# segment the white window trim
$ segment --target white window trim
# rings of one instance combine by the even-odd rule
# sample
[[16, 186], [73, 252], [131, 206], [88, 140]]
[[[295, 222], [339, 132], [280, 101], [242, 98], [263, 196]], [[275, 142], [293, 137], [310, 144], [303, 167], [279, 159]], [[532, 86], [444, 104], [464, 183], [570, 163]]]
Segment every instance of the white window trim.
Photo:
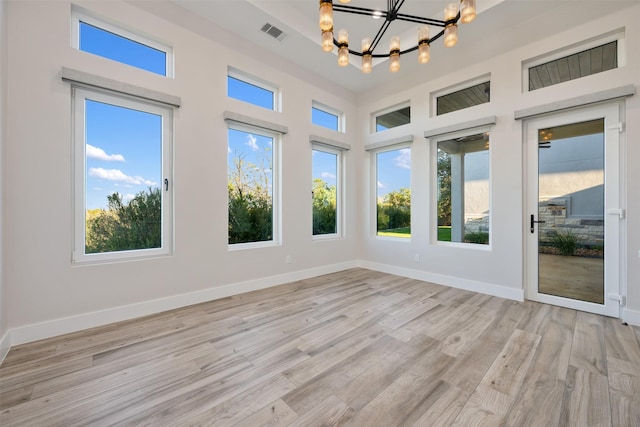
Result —
[[[489, 73], [464, 81], [430, 93], [430, 117], [438, 117], [437, 110], [437, 99], [440, 97], [481, 84], [487, 82], [491, 85], [491, 74]], [[474, 105], [473, 107], [464, 108], [460, 110], [453, 111], [454, 112], [464, 110], [475, 107]], [[479, 104], [476, 106], [483, 105], [485, 104]]]
[[521, 73], [522, 77], [522, 93], [530, 92], [529, 87], [529, 69], [536, 66], [562, 58], [584, 51], [616, 41], [617, 41], [617, 69], [626, 65], [625, 32], [624, 27], [616, 30], [587, 39], [537, 56], [523, 61]]
[[[227, 120], [227, 130], [231, 129], [268, 137], [273, 139], [272, 154], [272, 216], [273, 214], [272, 223], [272, 240], [256, 242], [237, 243], [229, 244], [227, 235], [227, 243], [228, 251], [234, 251], [270, 247], [281, 246], [282, 238], [281, 232], [282, 228], [281, 181], [281, 155], [282, 133], [275, 131], [238, 122], [231, 120]], [[227, 160], [227, 183], [228, 181], [228, 158]], [[228, 130], [227, 132], [227, 145], [228, 143]]]
[[[371, 198], [372, 202], [372, 205], [370, 210], [372, 219], [371, 224], [372, 234], [374, 238], [381, 240], [387, 240], [399, 242], [410, 242], [413, 238], [413, 234], [409, 237], [402, 237], [382, 236], [378, 235], [377, 224], [377, 200], [378, 194], [377, 190], [378, 186], [378, 159], [377, 155], [380, 153], [399, 150], [406, 148], [411, 149], [413, 154], [412, 146], [413, 136], [409, 142], [405, 137], [402, 142], [397, 142], [391, 145], [389, 140], [385, 145], [380, 145], [375, 148], [368, 149], [373, 167], [371, 167], [371, 180], [372, 184], [371, 188], [372, 194]], [[409, 188], [412, 189], [413, 172], [411, 169], [410, 177]], [[411, 209], [411, 221], [413, 221], [413, 206]], [[413, 155], [412, 157], [412, 169], [413, 169]]]
[[[121, 26], [115, 25], [104, 20], [95, 17], [79, 7], [73, 7], [71, 13], [71, 46], [76, 49], [80, 50], [80, 22], [86, 23], [130, 40], [134, 41], [165, 53], [165, 66], [166, 72], [165, 77], [174, 78], [174, 65], [173, 48], [168, 45], [125, 29]], [[112, 60], [112, 61], [136, 68], [137, 67], [118, 61]]]
[[312, 109], [316, 109], [328, 114], [332, 115], [337, 117], [338, 129], [333, 129], [318, 125], [312, 122], [313, 126], [318, 126], [325, 129], [328, 129], [342, 133], [346, 133], [346, 126], [345, 117], [344, 113], [334, 108], [330, 107], [325, 104], [320, 103], [314, 100], [312, 102]]
[[346, 199], [345, 196], [345, 185], [343, 177], [345, 176], [344, 149], [334, 146], [333, 147], [322, 143], [312, 143], [312, 150], [319, 151], [336, 155], [336, 170], [337, 174], [336, 181], [336, 200], [337, 204], [336, 211], [336, 233], [314, 235], [312, 229], [312, 240], [328, 240], [340, 238], [344, 237], [344, 208]]
[[[173, 140], [173, 110], [169, 107], [148, 102], [146, 100], [104, 91], [72, 86], [73, 136], [73, 197], [74, 204], [73, 227], [73, 244], [72, 263], [81, 264], [145, 258], [171, 255], [173, 248], [173, 192], [172, 188], [173, 180], [172, 152]], [[85, 254], [86, 230], [86, 179], [85, 103], [87, 99], [160, 115], [162, 119], [162, 181], [169, 180], [170, 192], [164, 189], [164, 182], [160, 183], [162, 194], [162, 226], [161, 247], [159, 248], [89, 254]]]
[[489, 244], [480, 244], [460, 242], [447, 242], [438, 240], [438, 226], [437, 222], [438, 218], [437, 209], [438, 198], [437, 167], [438, 142], [469, 136], [485, 132], [491, 134], [493, 126], [488, 125], [479, 127], [468, 127], [448, 133], [439, 132], [428, 138], [432, 144], [431, 150], [431, 194], [435, 196], [430, 198], [430, 209], [432, 213], [430, 222], [431, 244], [443, 247], [453, 247], [483, 251], [491, 251], [493, 243], [494, 221], [493, 208], [493, 164], [494, 150], [492, 150], [491, 141], [489, 147], [489, 210], [490, 214], [489, 219]]
[[[272, 111], [281, 112], [282, 102], [281, 90], [278, 86], [272, 83], [254, 76], [231, 66], [228, 66], [227, 77], [231, 77], [246, 83], [260, 88], [273, 93], [273, 104], [271, 109]], [[234, 98], [231, 98], [247, 104], [256, 106], [262, 108], [264, 108], [252, 103]]]
[[[377, 132], [377, 118], [382, 115], [403, 109], [407, 107], [411, 107], [411, 102], [408, 100], [397, 104], [371, 113], [370, 118], [370, 131], [374, 134], [379, 133], [384, 131]], [[406, 126], [411, 124], [411, 119], [410, 122], [404, 125], [397, 126], [393, 128], [387, 129], [386, 130], [394, 129], [399, 127]]]

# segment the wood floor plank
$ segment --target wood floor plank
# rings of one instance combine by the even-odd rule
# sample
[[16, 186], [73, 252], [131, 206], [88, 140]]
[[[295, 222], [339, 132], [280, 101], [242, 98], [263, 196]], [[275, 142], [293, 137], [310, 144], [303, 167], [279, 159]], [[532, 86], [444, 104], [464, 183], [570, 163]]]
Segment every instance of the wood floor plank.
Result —
[[0, 426], [100, 426], [123, 425], [160, 426], [285, 426], [344, 425], [369, 427], [386, 426], [556, 426], [590, 425], [640, 426], [640, 329], [609, 318], [531, 302], [517, 302], [384, 273], [356, 268], [56, 337], [12, 348], [0, 369]]

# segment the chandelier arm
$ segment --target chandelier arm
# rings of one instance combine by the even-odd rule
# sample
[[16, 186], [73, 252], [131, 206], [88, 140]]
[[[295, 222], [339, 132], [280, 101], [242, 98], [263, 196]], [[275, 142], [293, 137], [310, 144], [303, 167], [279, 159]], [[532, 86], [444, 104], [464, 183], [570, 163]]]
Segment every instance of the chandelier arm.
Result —
[[448, 21], [444, 21], [436, 19], [420, 17], [416, 16], [401, 14], [396, 15], [396, 20], [408, 22], [418, 23], [436, 26], [445, 28], [449, 23], [457, 23], [459, 16], [455, 19]]
[[386, 20], [382, 25], [373, 40], [370, 47], [369, 51], [372, 52], [375, 50], [378, 44], [388, 28], [391, 22], [391, 21]]
[[340, 12], [373, 16], [386, 17], [388, 12], [374, 9], [353, 6], [334, 4], [333, 9], [334, 12]]

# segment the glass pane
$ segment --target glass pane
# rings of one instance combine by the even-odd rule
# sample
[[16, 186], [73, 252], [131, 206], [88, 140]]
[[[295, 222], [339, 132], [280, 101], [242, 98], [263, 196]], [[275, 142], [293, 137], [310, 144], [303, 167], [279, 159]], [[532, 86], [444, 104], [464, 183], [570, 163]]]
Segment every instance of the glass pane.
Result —
[[609, 43], [533, 67], [529, 68], [529, 89], [530, 91], [609, 70], [617, 68], [617, 40]]
[[230, 76], [228, 76], [228, 96], [251, 104], [271, 110], [274, 110], [274, 92], [238, 79]]
[[539, 258], [539, 292], [569, 298], [603, 304], [604, 300], [604, 119], [539, 130], [539, 197], [538, 220], [545, 222], [538, 224]]
[[273, 137], [232, 129], [228, 129], [228, 244], [268, 241], [273, 240]]
[[477, 85], [444, 95], [437, 98], [437, 115], [440, 115], [459, 110], [486, 103], [490, 101], [490, 82], [488, 81]]
[[339, 118], [335, 115], [314, 107], [312, 109], [312, 122], [313, 124], [321, 126], [337, 131], [339, 130]]
[[86, 230], [85, 253], [97, 253], [156, 248], [161, 248], [162, 194], [161, 190], [162, 170], [162, 116], [95, 101], [86, 100], [86, 143], [85, 147], [86, 175], [85, 207], [86, 211]]
[[411, 151], [409, 147], [401, 149], [377, 153], [377, 163], [376, 167], [377, 175], [377, 235], [381, 236], [404, 237], [411, 237], [411, 194], [410, 183], [411, 161]]
[[460, 138], [438, 142], [437, 176], [438, 190], [437, 208], [438, 228], [437, 236], [438, 241], [444, 241], [479, 244], [489, 244], [490, 230], [490, 187], [489, 176], [490, 172], [489, 137], [488, 132]]
[[410, 107], [406, 107], [401, 109], [387, 113], [376, 116], [376, 132], [382, 131], [388, 129], [410, 123]]
[[80, 22], [79, 46], [80, 50], [98, 55], [119, 62], [159, 74], [165, 76], [167, 75], [166, 64], [166, 52], [148, 46], [83, 22]]
[[337, 187], [338, 165], [338, 156], [337, 154], [316, 150], [312, 151], [313, 158], [312, 165], [313, 187], [312, 193], [313, 199], [313, 235], [333, 234], [337, 233]]

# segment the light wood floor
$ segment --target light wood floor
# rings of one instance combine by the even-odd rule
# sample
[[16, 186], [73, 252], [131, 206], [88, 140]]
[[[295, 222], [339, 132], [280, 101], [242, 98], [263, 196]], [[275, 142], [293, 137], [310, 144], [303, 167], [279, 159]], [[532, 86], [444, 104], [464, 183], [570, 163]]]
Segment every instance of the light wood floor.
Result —
[[622, 325], [618, 320], [532, 302], [521, 303], [361, 269], [355, 269], [15, 347], [0, 367], [0, 426], [75, 426], [132, 425], [175, 426], [193, 425], [282, 426], [346, 425], [359, 426], [636, 426], [640, 425], [640, 328]]

